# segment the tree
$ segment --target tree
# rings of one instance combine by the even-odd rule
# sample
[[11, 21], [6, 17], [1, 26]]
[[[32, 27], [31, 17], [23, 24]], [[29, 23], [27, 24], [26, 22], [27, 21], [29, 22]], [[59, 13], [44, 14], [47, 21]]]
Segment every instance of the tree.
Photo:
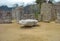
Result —
[[41, 12], [41, 4], [44, 2], [49, 1], [47, 2], [53, 4], [54, 0], [36, 0], [36, 3], [39, 4], [40, 10]]
[[40, 10], [41, 12], [41, 5], [44, 1], [45, 3], [45, 0], [36, 0], [36, 3], [39, 4]]
[[[41, 13], [41, 4], [46, 0], [36, 0], [36, 2], [39, 6], [40, 10], [39, 8], [40, 12], [39, 13]], [[36, 20], [38, 18], [38, 14], [36, 11], [35, 16]]]
[[[47, 2], [53, 4], [53, 1], [55, 0], [36, 0], [36, 3], [39, 4], [40, 10], [40, 15], [41, 13], [41, 4], [45, 2]], [[36, 13], [36, 15], [37, 15], [37, 14]]]
[[55, 0], [48, 0], [52, 2]]
[[53, 4], [54, 0], [49, 0], [49, 3]]
[[38, 4], [40, 4], [46, 1], [44, 0], [36, 0], [37, 5]]

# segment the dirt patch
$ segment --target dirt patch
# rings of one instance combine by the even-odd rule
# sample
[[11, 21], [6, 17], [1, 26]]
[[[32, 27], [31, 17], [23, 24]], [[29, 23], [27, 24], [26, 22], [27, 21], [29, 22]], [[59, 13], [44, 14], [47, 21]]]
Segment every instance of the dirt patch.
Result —
[[54, 23], [45, 23], [41, 22], [37, 24], [39, 24], [39, 26], [35, 26], [31, 28], [26, 27], [28, 28], [24, 28], [22, 29], [21, 25], [17, 24], [18, 23], [6, 24], [0, 24], [0, 41], [60, 41], [60, 24], [56, 23], [58, 24]]

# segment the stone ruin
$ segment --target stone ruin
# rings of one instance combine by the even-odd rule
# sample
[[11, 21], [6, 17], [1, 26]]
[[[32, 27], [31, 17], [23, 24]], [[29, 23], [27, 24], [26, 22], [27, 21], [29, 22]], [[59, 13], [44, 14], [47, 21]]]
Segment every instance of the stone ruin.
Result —
[[11, 23], [12, 21], [12, 17], [11, 12], [7, 11], [2, 11], [1, 9], [0, 14], [0, 23]]
[[[60, 21], [60, 7], [60, 3], [58, 3], [59, 5], [55, 4], [54, 5], [50, 3], [42, 3], [41, 8], [41, 14], [38, 15], [38, 21], [49, 22], [54, 21], [59, 23]], [[36, 19], [34, 14], [24, 14], [24, 8], [22, 7], [17, 7], [15, 10], [15, 12], [11, 14], [16, 15], [14, 16], [17, 21], [21, 20], [22, 19]]]
[[52, 12], [51, 14], [52, 6], [52, 5], [48, 3], [43, 3], [41, 6], [41, 15], [40, 13], [41, 20], [40, 18], [41, 21], [50, 22], [52, 17]]
[[55, 7], [56, 18], [55, 22], [60, 23], [60, 3], [59, 2], [53, 6], [55, 6], [54, 9]]
[[23, 14], [21, 17], [21, 19], [35, 19], [35, 18], [34, 14]]
[[18, 7], [14, 10], [16, 11], [11, 13], [14, 15], [16, 16], [14, 16], [17, 21], [17, 22], [22, 19], [35, 19], [35, 15], [33, 14], [27, 14], [29, 13], [25, 14], [24, 11], [23, 7]]
[[60, 4], [58, 5], [54, 4], [56, 5], [53, 5], [49, 3], [43, 3], [41, 6], [41, 14], [39, 16], [39, 21], [49, 22], [54, 21], [60, 23]]

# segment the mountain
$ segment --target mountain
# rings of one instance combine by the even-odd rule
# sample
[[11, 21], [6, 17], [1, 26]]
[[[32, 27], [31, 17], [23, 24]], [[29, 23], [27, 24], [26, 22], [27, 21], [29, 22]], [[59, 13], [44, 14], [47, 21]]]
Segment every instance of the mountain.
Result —
[[6, 6], [0, 6], [0, 10], [9, 11], [10, 11], [12, 10], [13, 9]]

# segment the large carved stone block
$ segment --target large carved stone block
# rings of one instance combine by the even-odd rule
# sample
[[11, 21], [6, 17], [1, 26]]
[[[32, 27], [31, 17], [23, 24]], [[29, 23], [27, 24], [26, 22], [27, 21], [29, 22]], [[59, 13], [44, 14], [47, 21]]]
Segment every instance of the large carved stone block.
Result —
[[33, 19], [24, 19], [26, 20], [21, 20], [20, 19], [19, 24], [26, 26], [30, 26], [37, 25], [38, 21]]

